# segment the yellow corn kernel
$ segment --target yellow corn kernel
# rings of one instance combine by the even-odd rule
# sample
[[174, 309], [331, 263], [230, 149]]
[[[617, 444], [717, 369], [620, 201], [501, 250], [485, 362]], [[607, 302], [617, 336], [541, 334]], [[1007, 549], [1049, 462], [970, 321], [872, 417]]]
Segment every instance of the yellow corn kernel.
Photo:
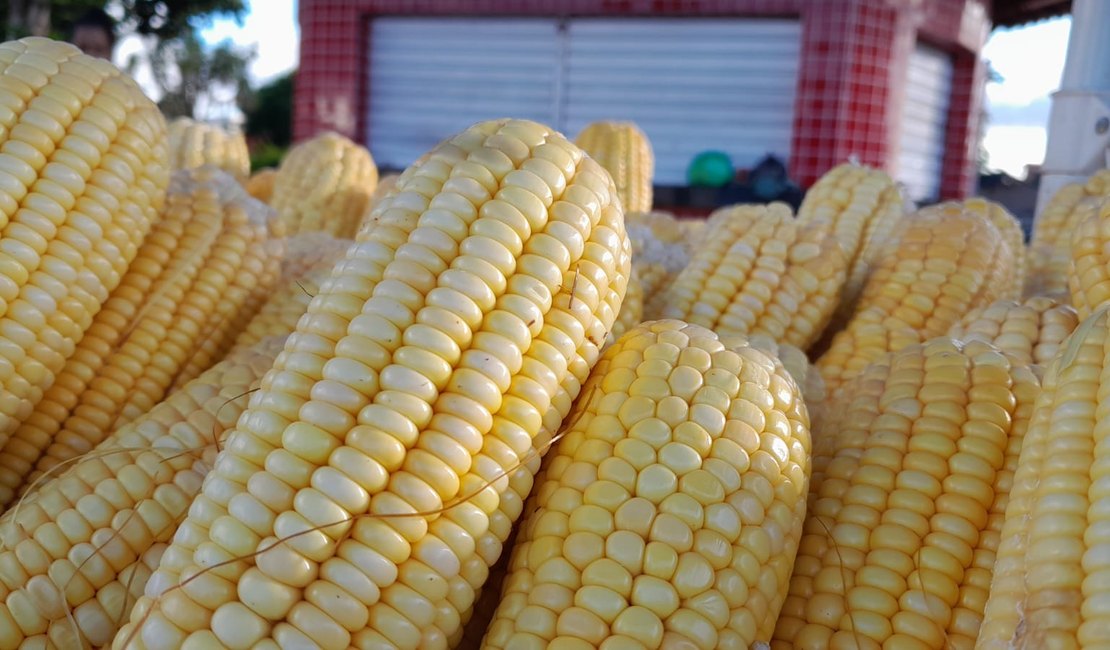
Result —
[[1103, 407], [1110, 310], [1102, 306], [1080, 324], [1047, 369], [1013, 479], [980, 635], [975, 647], [984, 650], [1011, 648], [1097, 648], [1105, 644], [1106, 615], [1099, 603], [1104, 602], [1109, 585], [1101, 579], [1105, 544], [1103, 513], [1107, 511], [1101, 456], [1106, 424]]
[[1074, 305], [1080, 318], [1087, 318], [1096, 309], [1110, 300], [1110, 272], [1108, 268], [1110, 251], [1107, 247], [1110, 236], [1110, 197], [1099, 201], [1090, 216], [1077, 224], [1071, 243], [1067, 275], [1067, 282], [1072, 304]]
[[329, 268], [341, 260], [354, 241], [350, 239], [340, 239], [323, 232], [305, 232], [285, 238], [286, 250], [281, 267], [281, 281], [286, 282], [294, 280], [313, 270], [324, 267]]
[[363, 147], [336, 133], [327, 132], [294, 146], [284, 157], [274, 180], [272, 196], [270, 202], [291, 235], [309, 231], [322, 231], [340, 238], [352, 238], [357, 231], [368, 201], [378, 181], [377, 168], [369, 152]]
[[93, 322], [90, 333], [58, 375], [58, 380], [28, 419], [16, 431], [0, 453], [0, 502], [9, 503], [23, 482], [58, 464], [92, 449], [117, 427], [149, 410], [170, 391], [202, 373], [215, 360], [205, 352], [208, 344], [230, 347], [230, 340], [244, 324], [227, 316], [243, 309], [248, 296], [267, 294], [274, 280], [266, 277], [266, 269], [276, 276], [281, 252], [275, 249], [269, 210], [247, 197], [235, 180], [211, 166], [175, 172], [167, 198], [164, 214], [119, 288]]
[[586, 125], [574, 142], [609, 172], [615, 183], [623, 211], [630, 213], [651, 211], [653, 202], [653, 191], [654, 157], [648, 137], [632, 122], [599, 121]]
[[[805, 352], [795, 346], [778, 342], [768, 335], [756, 334], [746, 337], [746, 344], [774, 358], [778, 359], [799, 385], [808, 411], [811, 424], [816, 425], [824, 415], [827, 396], [826, 386], [823, 378], [810, 362]], [[740, 345], [731, 338], [724, 340], [730, 346]]]
[[848, 276], [841, 296], [837, 320], [846, 320], [866, 281], [871, 266], [880, 254], [882, 247], [904, 214], [903, 198], [894, 182], [883, 171], [852, 163], [846, 163], [837, 166], [825, 173], [808, 191], [798, 210], [797, 219], [803, 223], [822, 221], [829, 223], [840, 244], [848, 263]]
[[482, 647], [510, 649], [532, 647], [750, 648], [754, 642], [769, 642], [784, 597], [804, 515], [809, 466], [809, 424], [798, 386], [778, 362], [747, 344], [732, 349], [703, 327], [667, 320], [644, 324], [630, 331], [609, 348], [592, 375], [537, 483], [532, 509], [517, 536], [502, 597]]
[[998, 230], [989, 219], [956, 203], [945, 203], [925, 209], [904, 220], [874, 265], [859, 299], [857, 310], [845, 328], [833, 337], [827, 351], [815, 363], [825, 379], [831, 396], [845, 382], [886, 353], [942, 335], [970, 311], [993, 302], [1005, 288], [1002, 278], [1013, 276], [1007, 265], [1006, 245]]
[[[462, 623], [520, 512], [545, 448], [585, 382], [621, 306], [630, 268], [631, 252], [611, 177], [594, 161], [552, 129], [523, 119], [482, 122], [440, 144], [401, 176], [394, 191], [374, 210], [379, 224], [349, 250], [321, 286], [243, 416], [127, 624], [114, 640], [114, 648], [177, 648], [189, 643], [245, 647], [315, 643], [322, 649], [360, 647], [439, 648], [461, 635]], [[219, 572], [234, 588], [199, 592], [183, 583], [209, 563], [212, 553], [243, 558]]]
[[1019, 302], [1004, 300], [971, 311], [949, 329], [947, 336], [966, 341], [974, 339], [990, 343], [1007, 353], [1020, 363], [1033, 366], [1039, 377], [1043, 372], [1043, 368], [1055, 357], [1063, 342], [1074, 330], [1079, 321], [1075, 308], [1044, 296], [1038, 296]]
[[198, 122], [186, 117], [179, 117], [170, 122], [168, 128], [170, 160], [171, 169], [191, 169], [211, 164], [227, 173], [240, 182], [246, 181], [250, 175], [250, 157], [245, 137], [240, 131], [227, 131], [217, 126]]
[[805, 349], [819, 338], [837, 305], [847, 270], [846, 262], [836, 239], [822, 221], [803, 225], [792, 217], [789, 207], [781, 203], [766, 205], [742, 205], [719, 210], [710, 217], [706, 241], [667, 290], [663, 315], [707, 327], [723, 335], [764, 333], [779, 341]]
[[0, 44], [0, 246], [0, 446], [26, 418], [53, 383], [111, 291], [115, 289], [161, 207], [167, 181], [166, 125], [160, 113], [134, 82], [108, 62], [85, 55], [70, 44], [34, 37]]
[[[246, 408], [246, 393], [254, 388], [281, 348], [281, 339], [267, 341], [229, 357], [141, 418], [117, 430], [92, 453], [46, 481], [0, 519], [0, 621], [18, 620], [20, 625], [0, 625], [0, 647], [106, 647], [144, 589], [168, 542], [215, 460], [221, 436]], [[212, 575], [195, 586], [206, 590], [222, 580]], [[34, 609], [21, 608], [19, 602], [35, 602]]]
[[1068, 184], [1058, 190], [1034, 221], [1033, 230], [1029, 246], [1029, 261], [1025, 289], [1026, 296], [1041, 295], [1066, 299], [1068, 295], [1068, 273], [1072, 240], [1076, 231], [1085, 220], [1096, 214], [1103, 200], [1110, 197], [1110, 170], [1101, 170], [1092, 176], [1084, 183]]
[[285, 336], [293, 332], [302, 316], [306, 313], [312, 299], [330, 275], [333, 264], [329, 259], [302, 274], [285, 281], [264, 303], [257, 313], [241, 331], [231, 349], [236, 349], [252, 345], [258, 341], [273, 336]]
[[1039, 386], [1033, 371], [980, 340], [963, 343], [942, 337], [889, 354], [852, 381], [851, 398], [814, 433], [814, 476], [809, 507], [786, 602], [779, 617], [772, 648], [972, 648], [982, 620], [985, 590], [993, 570], [1003, 516]]
[[277, 174], [277, 168], [265, 168], [259, 170], [251, 175], [245, 185], [245, 188], [252, 197], [264, 203], [269, 203], [272, 197], [275, 182]]
[[998, 229], [1008, 248], [1008, 253], [1005, 260], [998, 263], [1006, 266], [1000, 277], [1005, 284], [1005, 288], [998, 291], [999, 297], [1005, 299], [1016, 299], [1021, 296], [1026, 275], [1026, 247], [1024, 241], [1024, 233], [1018, 220], [1003, 206], [995, 202], [979, 198], [971, 198], [962, 202], [964, 207], [989, 219]]

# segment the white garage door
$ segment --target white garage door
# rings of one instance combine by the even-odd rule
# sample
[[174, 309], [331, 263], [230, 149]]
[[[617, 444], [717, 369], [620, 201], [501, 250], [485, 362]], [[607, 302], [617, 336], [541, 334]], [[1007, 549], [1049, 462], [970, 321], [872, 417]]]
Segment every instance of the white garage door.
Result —
[[952, 86], [953, 65], [951, 56], [942, 51], [919, 43], [910, 56], [908, 73], [905, 82], [905, 97], [901, 115], [897, 179], [905, 184], [911, 199], [918, 202], [936, 200], [939, 195], [946, 134], [947, 117]]
[[380, 167], [404, 168], [443, 139], [479, 121], [501, 117], [527, 118], [549, 124], [555, 123], [556, 91], [555, 71], [559, 61], [557, 32], [560, 24], [554, 19], [519, 19], [415, 18], [383, 17], [371, 22], [370, 47], [368, 147]]
[[729, 154], [737, 167], [750, 168], [770, 152], [786, 161], [790, 151], [800, 47], [801, 27], [799, 21], [743, 19], [722, 20], [592, 19], [572, 21], [569, 26], [569, 55], [565, 130], [574, 135], [590, 122], [604, 119], [633, 120], [647, 133], [656, 154], [656, 183], [660, 185], [685, 185], [688, 164], [702, 150], [721, 150]]
[[656, 185], [685, 185], [686, 169], [695, 154], [710, 149], [726, 151], [737, 167], [750, 167], [769, 152], [785, 160], [789, 157], [802, 26], [797, 20], [733, 19], [481, 19], [385, 17], [373, 20], [370, 39], [368, 145], [380, 166], [405, 167], [440, 140], [474, 122], [501, 116], [525, 117], [549, 123], [573, 138], [585, 124], [600, 119], [633, 120], [649, 135], [656, 153]]

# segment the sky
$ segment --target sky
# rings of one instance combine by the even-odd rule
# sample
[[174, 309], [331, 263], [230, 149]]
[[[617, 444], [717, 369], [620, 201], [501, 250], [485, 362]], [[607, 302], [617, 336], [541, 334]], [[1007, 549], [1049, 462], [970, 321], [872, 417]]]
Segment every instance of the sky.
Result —
[[988, 153], [988, 167], [1006, 172], [1012, 176], [1024, 178], [1024, 165], [1042, 163], [1045, 150], [1045, 128], [1048, 121], [1051, 93], [1058, 89], [1063, 70], [1071, 21], [1070, 17], [1065, 16], [1013, 29], [998, 29], [993, 32], [982, 54], [1003, 80], [997, 83], [988, 83], [986, 91], [987, 99], [988, 121], [984, 145]]
[[[1062, 17], [1011, 29], [997, 29], [992, 33], [983, 54], [1003, 81], [988, 84], [986, 92], [989, 119], [984, 144], [988, 154], [988, 167], [1023, 179], [1025, 165], [1043, 162], [1051, 93], [1058, 88], [1063, 69], [1071, 21], [1069, 17]], [[248, 12], [241, 27], [231, 18], [213, 18], [201, 31], [202, 38], [212, 46], [228, 38], [238, 46], [256, 48], [257, 55], [250, 68], [252, 83], [259, 85], [296, 67], [299, 53], [299, 31], [296, 9], [298, 0], [247, 0]], [[125, 54], [129, 45], [125, 42], [118, 48]]]

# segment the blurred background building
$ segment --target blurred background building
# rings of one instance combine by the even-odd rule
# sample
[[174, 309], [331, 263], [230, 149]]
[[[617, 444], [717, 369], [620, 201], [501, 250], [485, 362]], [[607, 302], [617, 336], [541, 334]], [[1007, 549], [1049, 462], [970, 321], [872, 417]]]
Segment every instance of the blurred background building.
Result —
[[331, 128], [367, 144], [381, 168], [401, 169], [448, 134], [498, 113], [540, 120], [572, 135], [591, 120], [634, 119], [655, 147], [657, 196], [660, 203], [715, 204], [744, 200], [743, 191], [690, 192], [687, 180], [691, 162], [702, 151], [724, 151], [742, 174], [770, 158], [785, 163], [790, 183], [805, 187], [834, 165], [852, 158], [887, 170], [917, 203], [966, 196], [976, 186], [981, 112], [987, 70], [981, 52], [993, 26], [1011, 26], [1068, 12], [1067, 0], [812, 0], [452, 0], [300, 0], [301, 53], [294, 98], [294, 140]]

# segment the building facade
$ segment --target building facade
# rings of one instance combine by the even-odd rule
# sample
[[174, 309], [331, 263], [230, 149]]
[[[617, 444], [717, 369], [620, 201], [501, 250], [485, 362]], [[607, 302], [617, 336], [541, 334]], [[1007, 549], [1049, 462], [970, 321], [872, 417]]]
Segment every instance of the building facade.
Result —
[[573, 137], [586, 123], [599, 119], [631, 119], [647, 132], [657, 154], [657, 185], [683, 185], [691, 158], [704, 150], [724, 150], [737, 168], [749, 168], [769, 153], [787, 162], [791, 178], [806, 187], [832, 166], [851, 159], [886, 169], [917, 202], [964, 197], [973, 189], [985, 67], [979, 55], [991, 29], [990, 2], [981, 0], [301, 0], [301, 62], [295, 83], [295, 138], [299, 140], [324, 130], [335, 130], [367, 145], [382, 168], [403, 168], [438, 141], [478, 120], [507, 116], [537, 119]]

